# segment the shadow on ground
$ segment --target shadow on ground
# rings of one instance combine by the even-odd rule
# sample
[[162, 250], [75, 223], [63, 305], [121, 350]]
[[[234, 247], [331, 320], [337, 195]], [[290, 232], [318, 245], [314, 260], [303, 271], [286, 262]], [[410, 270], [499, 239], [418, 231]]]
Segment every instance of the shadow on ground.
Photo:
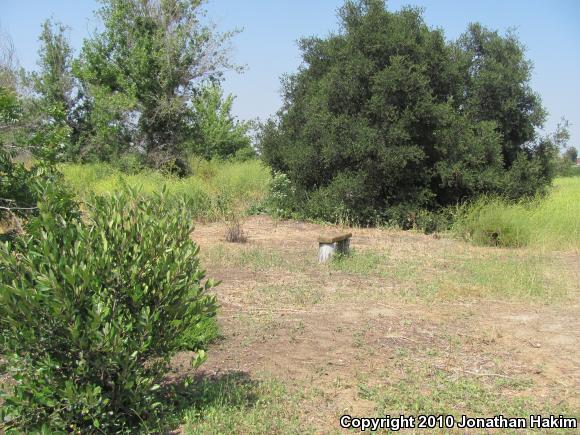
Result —
[[243, 410], [252, 408], [256, 403], [259, 397], [260, 382], [252, 379], [248, 373], [243, 371], [230, 371], [222, 373], [210, 373], [201, 371], [190, 377], [183, 377], [173, 380], [165, 385], [161, 392], [164, 403], [162, 412], [158, 415], [157, 419], [160, 423], [157, 428], [163, 433], [173, 434], [182, 433], [180, 428], [186, 416], [190, 419], [203, 419], [206, 411], [219, 407], [234, 408]]

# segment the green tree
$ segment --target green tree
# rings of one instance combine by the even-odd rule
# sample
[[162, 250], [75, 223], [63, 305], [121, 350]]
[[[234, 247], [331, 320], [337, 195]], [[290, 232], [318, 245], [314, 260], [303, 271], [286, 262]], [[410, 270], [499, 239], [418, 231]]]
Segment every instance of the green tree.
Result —
[[75, 93], [75, 80], [72, 73], [72, 50], [69, 42], [65, 34], [67, 29], [64, 25], [47, 20], [42, 25], [42, 30], [39, 39], [41, 46], [39, 50], [39, 62], [38, 60], [39, 71], [31, 74], [34, 89], [40, 96], [43, 101], [48, 105], [57, 105], [67, 112], [71, 112], [76, 104]]
[[0, 87], [14, 91], [17, 87], [17, 81], [18, 63], [13, 42], [9, 34], [0, 27]]
[[71, 71], [72, 52], [69, 43], [65, 36], [65, 27], [47, 20], [43, 25], [39, 39], [41, 43], [39, 51], [38, 71], [28, 74], [20, 72], [17, 76], [17, 88], [24, 91], [18, 97], [21, 110], [18, 122], [11, 127], [11, 145], [27, 149], [38, 157], [47, 160], [61, 160], [70, 158], [71, 154], [72, 134], [76, 127], [76, 123], [73, 117], [74, 110], [77, 102], [74, 81]]
[[565, 159], [570, 161], [574, 163], [576, 163], [578, 156], [578, 152], [576, 148], [574, 147], [569, 147], [564, 151], [563, 155]]
[[[181, 145], [191, 132], [191, 113], [188, 103], [202, 80], [219, 80], [224, 69], [231, 67], [228, 58], [227, 43], [233, 33], [220, 34], [211, 26], [203, 24], [200, 0], [103, 0], [99, 15], [103, 21], [104, 30], [84, 44], [78, 70], [91, 101], [94, 130], [92, 136], [114, 137], [113, 143], [119, 148], [136, 148], [146, 153], [152, 165], [161, 166], [181, 152]], [[90, 141], [93, 148], [100, 145], [94, 141]], [[102, 129], [110, 129], [103, 134]], [[116, 150], [108, 150], [107, 155]]]
[[42, 25], [42, 30], [39, 37], [41, 45], [38, 52], [39, 58], [38, 62], [39, 70], [30, 75], [31, 86], [38, 98], [32, 101], [29, 108], [30, 117], [36, 118], [37, 122], [36, 130], [40, 133], [33, 135], [32, 142], [38, 145], [48, 145], [52, 150], [55, 158], [62, 160], [75, 158], [77, 153], [76, 145], [82, 121], [79, 111], [79, 84], [72, 72], [73, 52], [66, 34], [67, 27], [47, 19]]
[[241, 153], [252, 154], [251, 140], [248, 134], [252, 123], [237, 121], [231, 113], [234, 98], [231, 94], [224, 98], [222, 90], [217, 84], [210, 84], [201, 89], [199, 95], [195, 96], [192, 101], [194, 122], [195, 140], [188, 146], [188, 150], [207, 159], [216, 158], [229, 158]]
[[460, 52], [458, 56], [465, 64], [461, 66], [465, 77], [460, 95], [455, 95], [468, 117], [475, 120], [494, 121], [497, 125], [497, 130], [502, 136], [502, 153], [504, 157], [504, 167], [509, 168], [522, 150], [522, 145], [536, 138], [535, 129], [543, 125], [546, 114], [539, 97], [530, 87], [532, 64], [525, 56], [524, 48], [514, 32], [510, 31], [503, 37], [495, 31], [491, 31], [477, 23], [469, 25], [467, 32], [462, 35], [457, 42]]
[[[382, 0], [346, 1], [339, 13], [341, 29], [327, 38], [307, 38], [300, 41], [304, 66], [283, 81], [284, 103], [278, 117], [265, 125], [261, 137], [260, 149], [264, 158], [275, 170], [287, 173], [308, 213], [324, 219], [347, 218], [363, 222], [401, 217], [418, 208], [432, 208], [456, 202], [484, 192], [500, 192], [516, 196], [521, 193], [510, 192], [508, 180], [515, 182], [527, 167], [536, 166], [538, 177], [526, 183], [526, 192], [537, 189], [551, 180], [541, 155], [551, 158], [553, 148], [550, 142], [536, 140], [534, 128], [542, 123], [544, 113], [539, 100], [529, 87], [530, 63], [524, 58], [523, 49], [512, 33], [504, 37], [473, 24], [457, 43], [447, 43], [441, 30], [428, 28], [418, 8], [404, 8], [396, 12], [388, 12]], [[519, 170], [509, 173], [517, 159]]]

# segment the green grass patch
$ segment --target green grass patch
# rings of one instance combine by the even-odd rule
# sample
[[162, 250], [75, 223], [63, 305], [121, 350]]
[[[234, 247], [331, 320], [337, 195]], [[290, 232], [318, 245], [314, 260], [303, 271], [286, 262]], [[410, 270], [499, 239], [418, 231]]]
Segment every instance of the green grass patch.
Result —
[[331, 269], [347, 273], [369, 276], [373, 274], [380, 274], [384, 273], [384, 269], [389, 259], [385, 255], [369, 250], [363, 250], [361, 251], [352, 249], [348, 255], [335, 255], [330, 262]]
[[[454, 415], [456, 422], [460, 421], [462, 414], [472, 417], [491, 417], [497, 415], [526, 418], [533, 414], [550, 415], [563, 415], [567, 417], [577, 417], [578, 413], [564, 403], [554, 403], [526, 394], [530, 389], [529, 381], [512, 379], [507, 382], [502, 378], [487, 378], [485, 383], [481, 378], [471, 376], [467, 377], [459, 377], [440, 370], [408, 369], [397, 379], [387, 378], [385, 386], [369, 386], [364, 383], [359, 384], [359, 397], [376, 402], [376, 415]], [[554, 433], [565, 433], [556, 429]]]
[[391, 254], [369, 250], [354, 250], [348, 256], [335, 256], [329, 264], [329, 268], [344, 273], [382, 280], [392, 283], [397, 290], [397, 295], [405, 299], [435, 300], [468, 297], [486, 298], [529, 299], [548, 302], [560, 300], [570, 294], [575, 284], [575, 276], [566, 272], [565, 264], [558, 258], [535, 250], [495, 250], [472, 248], [473, 252], [465, 253], [448, 251], [419, 253], [415, 256], [395, 256]]
[[450, 255], [447, 259], [445, 268], [439, 268], [436, 263], [429, 268], [413, 267], [414, 273], [407, 276], [397, 275], [400, 282], [409, 284], [409, 288], [403, 287], [402, 296], [413, 296], [425, 300], [467, 298], [496, 298], [553, 302], [566, 297], [574, 287], [574, 278], [561, 270], [561, 264], [555, 259], [540, 253], [527, 251], [501, 251], [475, 254], [470, 256]]
[[552, 191], [546, 196], [516, 203], [511, 203], [499, 198], [483, 198], [477, 201], [469, 207], [458, 218], [454, 226], [454, 231], [461, 236], [477, 244], [511, 247], [529, 246], [552, 250], [580, 250], [580, 177], [563, 177], [555, 180]]
[[182, 196], [192, 200], [195, 208], [193, 212], [195, 216], [214, 220], [236, 214], [243, 214], [262, 203], [268, 194], [271, 178], [269, 169], [259, 161], [231, 162], [206, 161], [197, 159], [191, 162], [193, 175], [181, 178], [150, 170], [144, 170], [135, 174], [127, 174], [106, 163], [82, 164], [63, 164], [58, 167], [64, 175], [66, 181], [81, 198], [91, 193], [102, 195], [118, 191], [125, 185], [137, 188], [146, 195], [160, 192], [164, 187], [168, 194]]
[[292, 434], [307, 433], [312, 432], [299, 421], [300, 413], [297, 402], [281, 383], [275, 381], [263, 382], [252, 381], [242, 374], [231, 374], [218, 378], [205, 380], [196, 386], [196, 393], [191, 407], [184, 412], [184, 434], [272, 434], [277, 433]]
[[515, 297], [525, 299], [529, 298], [546, 300], [557, 299], [566, 294], [567, 286], [564, 277], [552, 260], [541, 254], [531, 253], [524, 255], [506, 253], [502, 255], [467, 259], [459, 263], [457, 274], [458, 282], [465, 286], [467, 293], [473, 293], [483, 296], [494, 296]]

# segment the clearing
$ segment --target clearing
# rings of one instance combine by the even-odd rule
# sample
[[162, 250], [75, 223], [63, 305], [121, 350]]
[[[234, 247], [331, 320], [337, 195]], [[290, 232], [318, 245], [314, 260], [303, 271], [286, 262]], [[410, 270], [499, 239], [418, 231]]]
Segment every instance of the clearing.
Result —
[[[202, 264], [209, 276], [223, 281], [216, 289], [221, 308], [218, 316], [221, 336], [209, 349], [209, 359], [196, 373], [205, 394], [202, 405], [187, 413], [181, 431], [185, 433], [338, 433], [340, 415], [367, 416], [434, 414], [522, 417], [537, 413], [578, 416], [580, 377], [580, 257], [579, 253], [478, 247], [451, 238], [391, 230], [350, 228], [352, 255], [321, 265], [317, 263], [318, 235], [331, 227], [259, 216], [247, 219], [243, 225], [249, 241], [243, 245], [224, 242], [225, 225], [220, 223], [198, 224], [191, 237], [201, 245]], [[183, 353], [175, 360], [177, 374], [187, 372], [191, 355]]]

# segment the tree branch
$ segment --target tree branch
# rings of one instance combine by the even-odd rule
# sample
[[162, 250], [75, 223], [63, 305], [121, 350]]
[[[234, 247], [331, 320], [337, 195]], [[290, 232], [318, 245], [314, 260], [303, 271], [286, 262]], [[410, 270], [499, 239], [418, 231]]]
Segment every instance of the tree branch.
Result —
[[10, 211], [19, 210], [35, 210], [39, 208], [37, 207], [8, 207], [0, 206], [0, 210]]
[[[0, 206], [0, 210], [10, 211], [17, 210], [35, 210], [39, 208], [36, 206], [25, 207], [15, 206]], [[0, 201], [7, 203], [15, 203], [15, 201], [10, 199], [0, 198]]]

